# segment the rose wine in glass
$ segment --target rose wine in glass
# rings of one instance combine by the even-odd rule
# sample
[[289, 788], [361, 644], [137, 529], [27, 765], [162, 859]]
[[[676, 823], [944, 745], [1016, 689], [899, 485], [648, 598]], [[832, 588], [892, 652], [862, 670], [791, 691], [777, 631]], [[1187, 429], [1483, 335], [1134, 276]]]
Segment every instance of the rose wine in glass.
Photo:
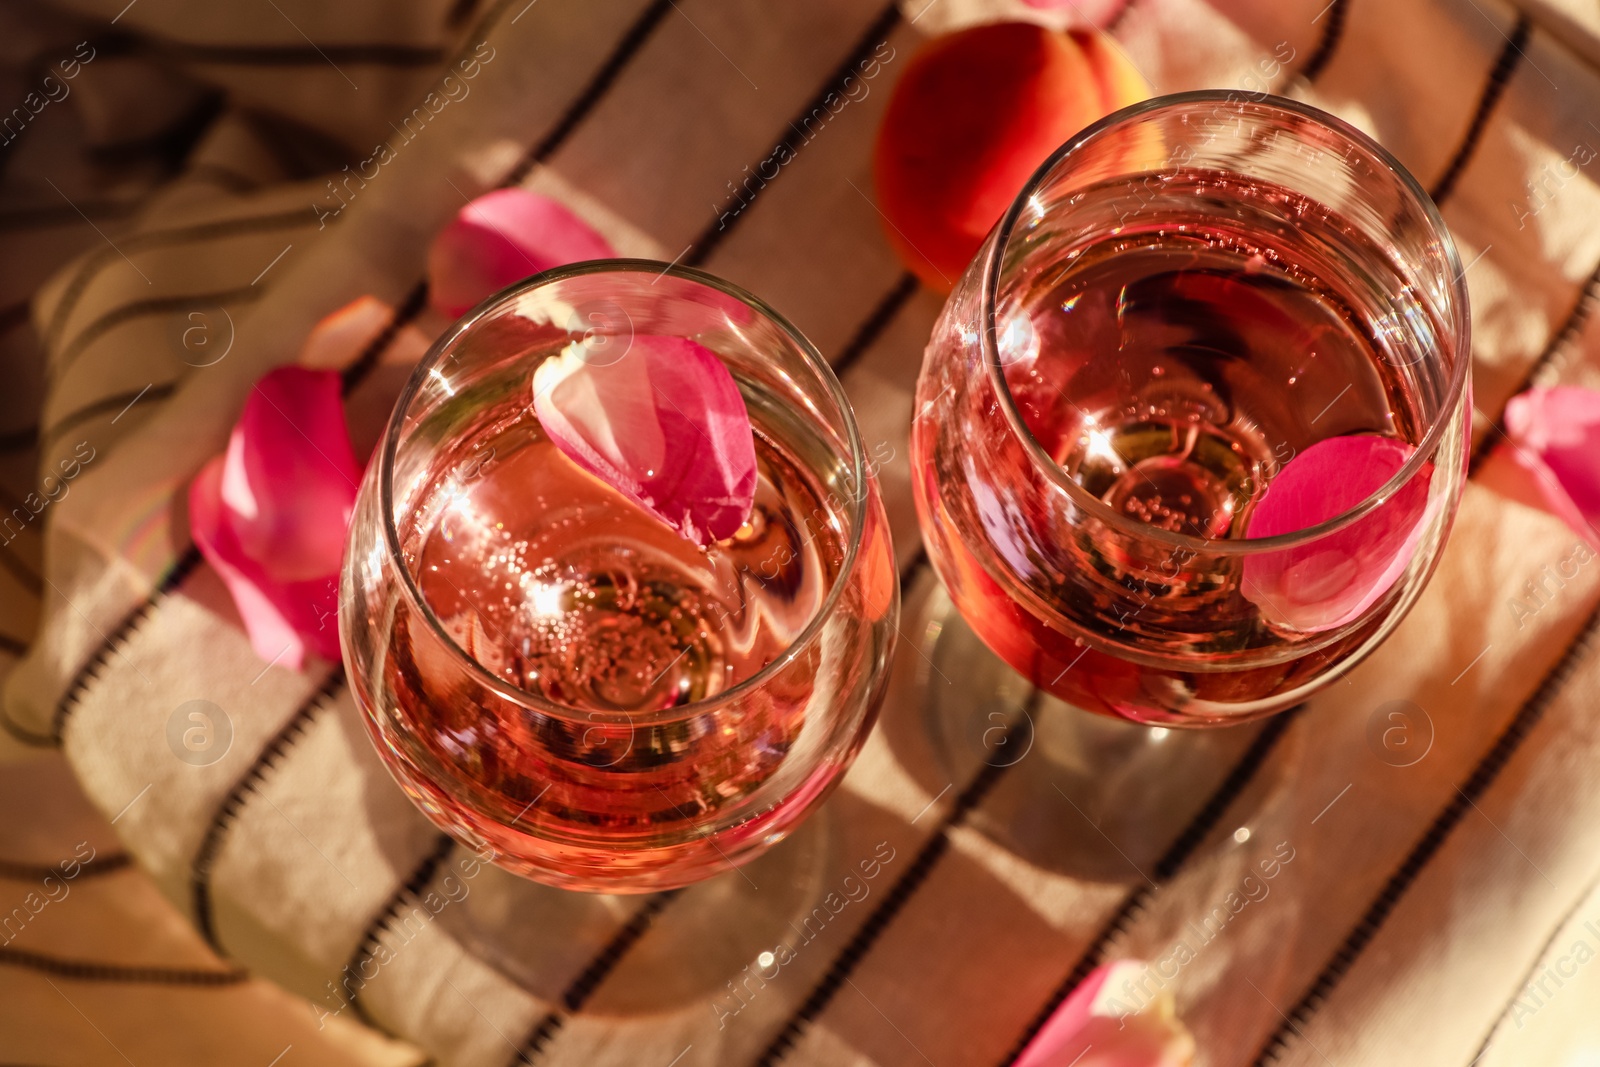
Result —
[[[445, 456], [402, 536], [403, 553], [422, 593], [450, 637], [480, 665], [511, 684], [580, 711], [660, 712], [712, 697], [751, 678], [780, 657], [818, 613], [845, 560], [844, 520], [802, 460], [789, 456], [771, 434], [756, 430], [759, 477], [753, 514], [740, 531], [706, 551], [679, 535], [620, 492], [578, 468], [550, 441], [524, 403], [511, 399], [483, 410], [481, 429], [465, 434], [457, 457]], [[439, 734], [473, 724], [468, 708], [432, 708], [419, 699], [415, 705]], [[426, 672], [410, 658], [411, 644], [398, 632], [389, 644], [398, 683], [410, 685]], [[774, 715], [769, 753], [788, 748], [790, 725]], [[521, 764], [514, 749], [506, 753], [507, 772]]]
[[[709, 276], [640, 263], [608, 260], [543, 274], [479, 309], [439, 343], [414, 374], [363, 492], [347, 568], [346, 648], [361, 705], [390, 770], [436, 823], [468, 841], [487, 844], [503, 867], [553, 885], [616, 892], [676, 887], [729, 869], [780, 841], [835, 783], [871, 724], [894, 631], [893, 563], [882, 511], [843, 395], [817, 354], [773, 312]], [[758, 480], [749, 517], [733, 535], [701, 547], [562, 454], [532, 410], [534, 370], [566, 350], [604, 361], [625, 360], [635, 334], [692, 338], [723, 359], [743, 394], [754, 437]]]
[[[389, 680], [417, 737], [440, 753], [471, 750], [468, 773], [476, 790], [538, 802], [522, 816], [529, 826], [561, 830], [569, 819], [635, 833], [736, 804], [770, 776], [798, 737], [814, 684], [778, 689], [733, 731], [674, 760], [632, 752], [631, 721], [616, 716], [666, 712], [718, 696], [775, 663], [817, 615], [845, 560], [844, 520], [802, 460], [786, 454], [771, 434], [757, 430], [759, 478], [752, 518], [733, 536], [704, 550], [565, 457], [542, 431], [525, 398], [513, 394], [479, 412], [480, 427], [466, 428], [453, 454], [445, 453], [401, 535], [402, 553], [423, 597], [455, 644], [496, 677], [556, 705], [595, 715], [565, 740], [574, 756], [600, 768], [636, 762], [624, 784], [553, 783], [544, 746], [523, 735], [515, 718], [493, 734], [482, 731], [482, 707], [432, 690], [439, 675], [406, 625], [394, 629], [388, 647]], [[653, 739], [669, 758], [672, 738], [666, 733]], [[478, 823], [477, 813], [457, 805], [461, 818]], [[530, 361], [558, 354], [535, 348]]]
[[[930, 558], [960, 618], [946, 619], [929, 657], [955, 685], [930, 684], [931, 728], [947, 762], [1015, 763], [1023, 751], [1014, 733], [972, 718], [1003, 687], [1015, 722], [1048, 752], [1032, 795], [1008, 802], [1018, 826], [1052, 803], [1065, 791], [1103, 833], [1120, 820], [1124, 853], [1153, 860], [1247, 738], [1215, 733], [1176, 743], [1165, 728], [1235, 725], [1288, 709], [1349, 670], [1385, 638], [1414, 603], [1439, 557], [1463, 484], [1470, 413], [1468, 311], [1460, 261], [1436, 208], [1399, 164], [1367, 136], [1310, 106], [1274, 98], [1206, 91], [1156, 99], [1112, 115], [1064, 146], [1032, 176], [949, 298], [925, 355], [911, 437], [914, 491]], [[1037, 694], [1019, 714], [1017, 688], [989, 671], [951, 669], [974, 650], [961, 621]]]
[[[1466, 441], [1466, 304], [1453, 249], [1433, 206], [1382, 150], [1355, 131], [1302, 105], [1192, 94], [1140, 104], [1092, 128], [1040, 169], [953, 296], [927, 355], [913, 437], [917, 497], [934, 562], [967, 623], [1030, 682], [1081, 708], [1159, 725], [1216, 725], [1281, 711], [1346, 670], [1383, 639], [1413, 602], [1434, 565], [1460, 490]], [[1284, 494], [1337, 496], [1353, 465], [1369, 472], [1370, 489], [1295, 526], [1267, 517], [1274, 485], [1327, 455], [1345, 458]]]

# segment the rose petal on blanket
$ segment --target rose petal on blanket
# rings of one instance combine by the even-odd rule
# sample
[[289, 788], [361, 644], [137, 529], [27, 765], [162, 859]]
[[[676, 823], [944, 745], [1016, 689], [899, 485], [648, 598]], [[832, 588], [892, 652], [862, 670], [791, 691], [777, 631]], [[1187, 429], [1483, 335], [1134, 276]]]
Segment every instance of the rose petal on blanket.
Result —
[[1015, 1067], [1185, 1067], [1192, 1062], [1196, 1048], [1194, 1039], [1176, 1016], [1170, 992], [1160, 987], [1152, 998], [1137, 988], [1149, 965], [1138, 960], [1118, 960], [1100, 966], [1083, 981], [1054, 1012], [1016, 1062]]
[[1513, 460], [1530, 474], [1550, 508], [1593, 545], [1600, 546], [1600, 466], [1600, 392], [1579, 387], [1563, 386], [1531, 389], [1509, 400], [1504, 415]]
[[[365, 352], [367, 348], [390, 328], [395, 319], [395, 308], [371, 295], [364, 295], [324, 317], [312, 330], [301, 349], [298, 362], [303, 367], [322, 370], [341, 370], [354, 364]], [[387, 365], [414, 364], [426, 353], [429, 343], [426, 337], [413, 326], [407, 324], [396, 330], [385, 346], [380, 360]]]
[[546, 196], [515, 188], [492, 191], [471, 201], [437, 234], [428, 254], [429, 299], [445, 314], [456, 318], [495, 292], [522, 279], [554, 267], [583, 260], [609, 258], [617, 255], [609, 242], [563, 204]]
[[224, 455], [211, 460], [189, 487], [190, 529], [199, 549], [228, 586], [258, 656], [298, 669], [307, 650], [334, 660], [340, 655], [335, 618], [339, 569], [361, 472], [348, 442], [338, 373], [290, 366], [273, 369], [252, 388]]
[[1075, 16], [1074, 24], [1092, 26], [1098, 29], [1104, 29], [1120, 15], [1130, 0], [1023, 0], [1029, 7], [1042, 10], [1062, 10], [1070, 12]]

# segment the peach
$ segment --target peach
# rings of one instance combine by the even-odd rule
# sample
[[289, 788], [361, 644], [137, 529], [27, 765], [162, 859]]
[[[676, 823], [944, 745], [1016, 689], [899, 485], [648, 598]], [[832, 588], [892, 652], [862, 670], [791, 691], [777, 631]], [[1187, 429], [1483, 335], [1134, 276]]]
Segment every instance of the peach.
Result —
[[1149, 86], [1112, 40], [1095, 30], [1075, 29], [1062, 32], [1022, 21], [984, 24], [931, 41], [913, 59], [894, 90], [878, 135], [874, 164], [876, 186], [889, 240], [906, 266], [930, 286], [944, 292], [952, 288], [987, 235], [1037, 167], [1064, 142], [1090, 123], [1150, 95]]

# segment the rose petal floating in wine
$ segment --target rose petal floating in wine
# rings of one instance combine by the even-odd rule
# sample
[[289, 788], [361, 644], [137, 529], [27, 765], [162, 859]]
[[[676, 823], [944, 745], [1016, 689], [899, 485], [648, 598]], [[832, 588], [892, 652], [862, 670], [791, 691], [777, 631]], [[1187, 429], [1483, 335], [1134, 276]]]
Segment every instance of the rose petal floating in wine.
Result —
[[1196, 1050], [1194, 1039], [1176, 1016], [1170, 992], [1158, 986], [1153, 997], [1143, 991], [1152, 985], [1146, 973], [1149, 964], [1133, 960], [1119, 960], [1100, 966], [1085, 979], [1055, 1011], [1016, 1062], [1015, 1067], [1184, 1067], [1193, 1061]]
[[1591, 544], [1600, 545], [1600, 465], [1600, 393], [1579, 387], [1533, 388], [1513, 398], [1506, 406], [1505, 421], [1513, 460], [1530, 474], [1550, 508]]
[[621, 358], [589, 359], [584, 344], [575, 342], [537, 368], [533, 383], [535, 412], [543, 428], [564, 455], [657, 515], [685, 537], [703, 545], [731, 536], [747, 520], [752, 507], [757, 474], [753, 435], [745, 404], [731, 373], [712, 352], [691, 340], [637, 335]]
[[907, 267], [933, 288], [948, 292], [1033, 171], [1071, 135], [1112, 111], [1149, 96], [1148, 85], [1109, 38], [1090, 29], [1061, 32], [1030, 23], [1004, 22], [980, 25], [931, 41], [914, 57], [893, 92], [876, 143], [874, 170], [879, 205], [887, 222], [886, 235]]
[[514, 188], [494, 191], [469, 202], [436, 237], [427, 257], [430, 299], [443, 313], [456, 318], [490, 295], [522, 279], [554, 267], [583, 260], [615, 257], [616, 253], [608, 241], [564, 205], [546, 196]]
[[[1244, 561], [1242, 591], [1268, 622], [1306, 633], [1337, 628], [1355, 620], [1391, 588], [1410, 562], [1426, 523], [1432, 466], [1426, 464], [1391, 497], [1349, 525], [1297, 547], [1248, 555]], [[1304, 530], [1342, 515], [1377, 492], [1414, 455], [1413, 445], [1386, 437], [1356, 435], [1323, 439], [1293, 457], [1274, 478], [1248, 518], [1246, 537], [1263, 538]]]
[[191, 485], [189, 495], [191, 533], [203, 556], [217, 571], [233, 598], [256, 654], [264, 659], [298, 669], [308, 651], [335, 661], [340, 656], [336, 619], [339, 568], [361, 473], [348, 441], [338, 373], [282, 366], [266, 374], [250, 392], [225, 454], [207, 462]]
[[[306, 368], [341, 370], [353, 364], [364, 354], [367, 347], [387, 331], [395, 320], [395, 310], [388, 304], [371, 295], [364, 295], [321, 319], [308, 336], [299, 355], [299, 364]], [[381, 356], [383, 363], [408, 364], [417, 362], [428, 348], [428, 341], [420, 331], [408, 324], [399, 328], [385, 346]]]

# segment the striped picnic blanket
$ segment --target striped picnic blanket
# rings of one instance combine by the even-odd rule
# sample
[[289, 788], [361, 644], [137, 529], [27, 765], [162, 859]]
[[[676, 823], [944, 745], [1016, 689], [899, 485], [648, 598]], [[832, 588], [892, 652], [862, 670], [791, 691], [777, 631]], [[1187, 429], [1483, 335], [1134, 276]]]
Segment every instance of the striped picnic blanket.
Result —
[[[0, 343], [17, 382], [0, 401], [0, 484], [28, 517], [0, 537], [0, 654], [6, 658], [3, 753], [23, 761], [0, 776], [0, 1059], [38, 1064], [343, 1062], [452, 1064], [1006, 1064], [1097, 961], [1128, 956], [1152, 961], [1139, 996], [1170, 989], [1206, 1064], [1580, 1064], [1599, 1056], [1600, 939], [1600, 725], [1591, 713], [1600, 676], [1600, 567], [1498, 451], [1503, 405], [1530, 382], [1594, 383], [1600, 252], [1600, 15], [1579, 0], [1511, 5], [1495, 0], [1131, 0], [1113, 31], [1159, 91], [1220, 87], [1283, 93], [1332, 110], [1381, 139], [1431, 190], [1459, 242], [1473, 301], [1476, 421], [1474, 470], [1448, 550], [1421, 604], [1373, 659], [1297, 712], [1204, 741], [1212, 782], [1125, 862], [1066, 868], [1004, 843], [1000, 813], [1023, 813], [1038, 833], [1093, 840], [1102, 827], [1068, 801], [1021, 794], [1026, 764], [949, 767], [924, 741], [925, 624], [940, 595], [919, 548], [905, 449], [915, 374], [939, 302], [895, 262], [871, 197], [869, 149], [889, 91], [921, 39], [970, 20], [1027, 10], [1018, 0], [822, 0], [756, 5], [694, 0], [429, 0], [348, 7], [276, 0], [248, 14], [191, 0], [73, 0], [56, 8], [0, 14], [13, 130], [0, 115], [7, 206], [0, 214]], [[437, 331], [420, 278], [429, 237], [470, 195], [518, 183], [564, 198], [626, 253], [703, 266], [757, 292], [792, 319], [835, 364], [876, 457], [906, 589], [902, 648], [881, 723], [838, 792], [804, 830], [749, 868], [676, 893], [626, 898], [579, 896], [513, 880], [436, 833], [377, 764], [340, 671], [324, 663], [298, 673], [254, 658], [221, 584], [190, 545], [182, 501], [190, 477], [222, 444], [252, 380], [295, 355], [313, 322], [366, 292], [395, 306], [394, 324], [347, 382], [356, 437], [375, 437], [398, 373], [382, 351], [403, 326]], [[782, 144], [793, 158], [752, 195], [733, 191]], [[196, 722], [208, 732], [203, 758], [173, 739]], [[388, 145], [375, 177], [334, 182]]]

